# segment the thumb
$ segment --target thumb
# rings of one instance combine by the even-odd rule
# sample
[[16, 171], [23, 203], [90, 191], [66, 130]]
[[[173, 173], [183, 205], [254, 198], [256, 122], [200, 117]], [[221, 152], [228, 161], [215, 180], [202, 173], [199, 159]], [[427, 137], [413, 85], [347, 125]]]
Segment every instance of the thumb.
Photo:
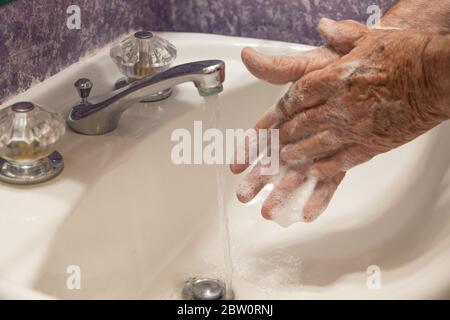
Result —
[[369, 30], [366, 26], [362, 24], [352, 20], [348, 20], [336, 21], [326, 18], [322, 18], [319, 22], [319, 30], [322, 36], [326, 41], [329, 46], [333, 49], [342, 54], [347, 54], [356, 46], [356, 42], [361, 38], [367, 34]]
[[284, 84], [292, 81], [296, 81], [306, 74], [315, 70], [321, 69], [335, 61], [339, 58], [339, 55], [335, 52], [327, 48], [319, 48], [304, 52], [296, 56], [270, 56], [259, 53], [253, 49], [248, 47], [243, 49], [241, 54], [242, 60], [247, 69], [256, 77], [258, 78], [274, 84]]

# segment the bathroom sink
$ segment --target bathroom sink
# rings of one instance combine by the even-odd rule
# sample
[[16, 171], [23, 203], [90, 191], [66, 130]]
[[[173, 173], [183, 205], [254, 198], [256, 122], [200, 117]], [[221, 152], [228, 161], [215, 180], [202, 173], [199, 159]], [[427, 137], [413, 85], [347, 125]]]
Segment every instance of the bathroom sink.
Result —
[[[171, 97], [164, 101], [137, 105], [127, 110], [115, 131], [101, 136], [84, 136], [68, 131], [58, 149], [65, 158], [65, 169], [57, 179], [35, 186], [0, 185], [0, 298], [172, 299], [179, 298], [183, 282], [190, 277], [219, 277], [223, 275], [223, 245], [221, 241], [214, 167], [205, 165], [174, 165], [171, 160], [171, 133], [178, 128], [193, 129], [194, 120], [207, 120], [203, 101], [191, 83], [176, 87]], [[450, 152], [448, 146], [450, 123], [445, 123], [410, 143], [350, 170], [325, 213], [312, 224], [300, 223], [285, 229], [260, 217], [261, 195], [247, 205], [239, 204], [233, 190], [240, 178], [227, 172], [227, 198], [234, 269], [233, 286], [236, 298], [240, 299], [429, 298], [448, 298], [450, 294]], [[286, 91], [287, 86], [275, 86], [258, 81], [247, 72], [240, 61], [240, 50], [246, 45], [271, 54], [295, 54], [312, 47], [263, 40], [183, 33], [160, 33], [178, 48], [177, 63], [208, 59], [220, 59], [226, 62], [225, 88], [219, 99], [222, 125], [227, 128], [247, 128]], [[80, 77], [88, 77], [94, 82], [93, 95], [108, 91], [120, 76], [105, 48], [8, 102], [4, 106], [17, 101], [30, 100], [65, 114], [79, 98], [72, 84]], [[71, 286], [74, 275], [79, 275], [81, 287]]]

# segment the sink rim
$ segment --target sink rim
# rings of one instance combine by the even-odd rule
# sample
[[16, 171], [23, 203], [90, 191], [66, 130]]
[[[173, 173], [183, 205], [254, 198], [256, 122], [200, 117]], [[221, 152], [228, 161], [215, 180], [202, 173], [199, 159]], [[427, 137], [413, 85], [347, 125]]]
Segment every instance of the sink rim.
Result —
[[[8, 216], [0, 213], [1, 220], [13, 221], [19, 218], [23, 219], [20, 225], [24, 227], [18, 234], [24, 240], [17, 247], [25, 247], [34, 242], [42, 243], [44, 247], [46, 242], [51, 240], [50, 236], [54, 231], [65, 219], [68, 213], [73, 212], [75, 206], [79, 204], [79, 200], [86, 191], [78, 185], [65, 180], [64, 176], [45, 185], [21, 188], [1, 185], [0, 190], [0, 206], [6, 207], [5, 197], [16, 200], [25, 196], [32, 201], [51, 201], [52, 212], [40, 213], [40, 221], [32, 220], [37, 216], [19, 214], [28, 208], [25, 202], [16, 208], [16, 216], [10, 212]], [[247, 45], [261, 47], [269, 51], [274, 51], [284, 49], [289, 50], [293, 53], [313, 48], [309, 46], [264, 40], [231, 37], [205, 34], [181, 33], [157, 33], [162, 36], [170, 38], [170, 41], [182, 46], [186, 46], [191, 49], [196, 49], [192, 44], [193, 40], [200, 39], [209, 45], [225, 46], [230, 51], [237, 52], [242, 47]], [[99, 63], [101, 67], [105, 65], [104, 59], [108, 54], [108, 48], [104, 48], [93, 57], [88, 58], [80, 63], [72, 66], [48, 80], [34, 87], [27, 92], [9, 101], [17, 101], [26, 97], [33, 99], [44, 92], [49, 91], [71, 82], [71, 77], [85, 67]], [[18, 274], [24, 277], [19, 279], [8, 272], [8, 280], [29, 287], [34, 284], [35, 278], [30, 269], [39, 266], [45, 251], [43, 247], [33, 256], [21, 257], [26, 262], [19, 262]], [[73, 144], [80, 143], [88, 138], [69, 133], [65, 139]], [[61, 107], [76, 98], [76, 93], [74, 92], [66, 97], [59, 105]], [[4, 259], [0, 256], [0, 275], [5, 268]], [[237, 87], [232, 87], [224, 94], [234, 94]], [[184, 89], [180, 91], [181, 97], [185, 98], [191, 94], [186, 94]], [[73, 207], [67, 209], [66, 202], [71, 203]], [[191, 53], [180, 56], [182, 61]], [[234, 55], [237, 59], [233, 59], [233, 63], [237, 64], [238, 55]], [[450, 286], [442, 284], [443, 291]], [[103, 142], [107, 143], [110, 136], [104, 138]], [[67, 212], [63, 213], [57, 211], [66, 208]], [[450, 283], [450, 275], [447, 275], [448, 283]], [[429, 288], [429, 283], [421, 286]], [[0, 296], [4, 294], [0, 287]], [[321, 293], [317, 293], [317, 297], [321, 297]], [[224, 44], [227, 40], [230, 43]], [[110, 79], [112, 84], [114, 79]], [[29, 268], [25, 265], [29, 263]], [[128, 142], [125, 138], [124, 143]]]

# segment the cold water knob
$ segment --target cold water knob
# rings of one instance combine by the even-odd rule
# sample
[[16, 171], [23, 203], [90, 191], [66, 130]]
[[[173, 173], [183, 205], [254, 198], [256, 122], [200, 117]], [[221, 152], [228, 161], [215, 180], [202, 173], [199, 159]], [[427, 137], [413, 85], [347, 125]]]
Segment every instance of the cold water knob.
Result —
[[176, 58], [177, 52], [176, 48], [171, 43], [149, 31], [138, 31], [124, 39], [110, 49], [110, 56], [122, 74], [131, 79], [139, 79], [166, 70]]
[[63, 170], [63, 160], [61, 155], [56, 151], [56, 147], [61, 138], [65, 133], [65, 122], [61, 115], [55, 112], [50, 111], [36, 104], [29, 102], [19, 102], [0, 110], [0, 181], [16, 184], [33, 184], [46, 181], [58, 175]]
[[[127, 37], [115, 45], [110, 50], [110, 55], [119, 70], [125, 77], [118, 80], [115, 84], [114, 89], [117, 90], [124, 87], [137, 80], [146, 77], [152, 76], [168, 69], [177, 57], [177, 49], [173, 44], [149, 31], [143, 30], [135, 33]], [[148, 97], [143, 102], [149, 102], [161, 100], [170, 96], [172, 91], [170, 88]]]

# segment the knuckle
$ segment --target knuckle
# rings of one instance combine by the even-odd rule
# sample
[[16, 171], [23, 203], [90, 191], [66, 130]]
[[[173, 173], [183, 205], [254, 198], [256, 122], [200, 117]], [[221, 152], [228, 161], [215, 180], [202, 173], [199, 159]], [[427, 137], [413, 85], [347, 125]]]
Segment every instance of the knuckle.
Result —
[[326, 140], [327, 144], [331, 146], [340, 144], [342, 141], [341, 135], [339, 130], [335, 128], [330, 128], [326, 130], [326, 133], [324, 133], [324, 140], [326, 137]]

